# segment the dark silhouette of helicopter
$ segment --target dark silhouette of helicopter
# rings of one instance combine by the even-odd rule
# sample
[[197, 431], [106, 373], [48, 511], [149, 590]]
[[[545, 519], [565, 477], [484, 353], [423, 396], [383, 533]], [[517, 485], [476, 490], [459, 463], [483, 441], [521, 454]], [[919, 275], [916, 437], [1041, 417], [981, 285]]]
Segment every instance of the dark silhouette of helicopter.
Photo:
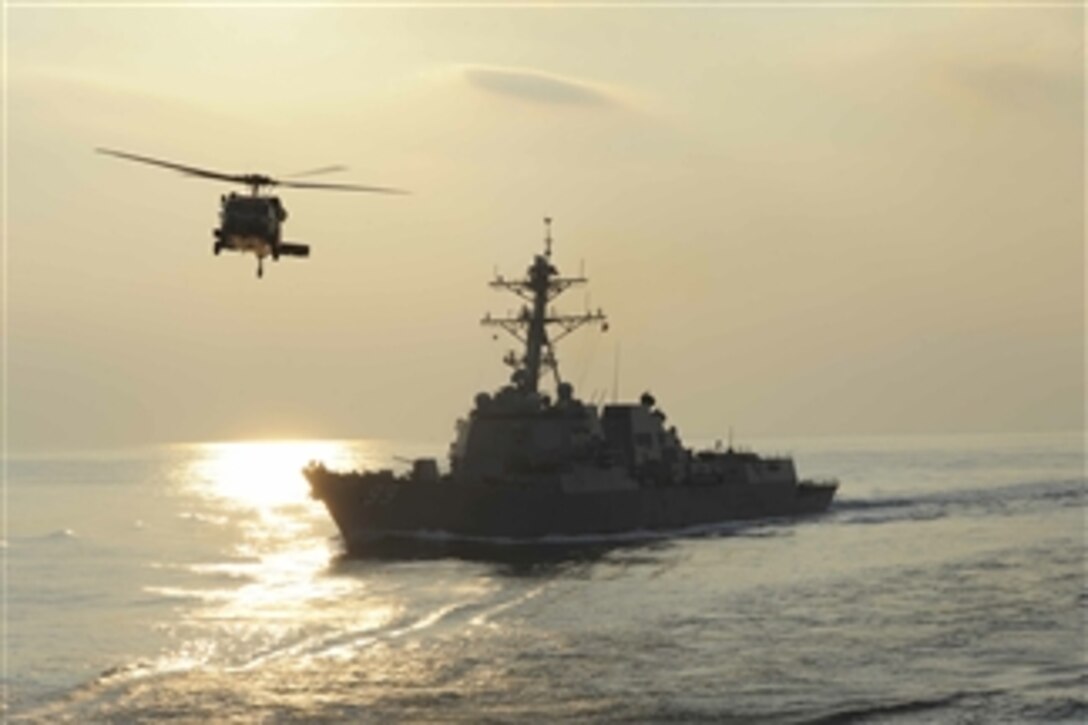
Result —
[[[282, 227], [287, 218], [287, 212], [277, 196], [261, 194], [262, 188], [280, 187], [399, 194], [408, 193], [400, 189], [350, 184], [336, 184], [281, 180], [257, 173], [233, 174], [219, 172], [110, 149], [98, 148], [97, 152], [129, 160], [159, 166], [197, 177], [239, 183], [249, 187], [249, 194], [232, 193], [221, 196], [220, 225], [213, 233], [215, 240], [212, 251], [217, 255], [224, 250], [254, 253], [258, 258], [257, 277], [263, 277], [263, 261], [267, 256], [276, 261], [282, 256], [309, 257], [310, 245], [283, 241], [281, 235]], [[343, 166], [331, 166], [308, 171], [293, 176], [306, 176], [343, 170]]]

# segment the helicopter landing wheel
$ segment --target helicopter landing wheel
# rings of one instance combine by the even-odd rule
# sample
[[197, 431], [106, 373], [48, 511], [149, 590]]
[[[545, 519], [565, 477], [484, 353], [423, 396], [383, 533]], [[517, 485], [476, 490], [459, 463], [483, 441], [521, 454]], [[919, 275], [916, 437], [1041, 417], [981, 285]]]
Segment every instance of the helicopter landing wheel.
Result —
[[259, 279], [263, 277], [263, 260], [259, 261], [257, 271], [257, 278]]
[[213, 251], [216, 256], [220, 254], [222, 247], [221, 243], [216, 242], [213, 246]]

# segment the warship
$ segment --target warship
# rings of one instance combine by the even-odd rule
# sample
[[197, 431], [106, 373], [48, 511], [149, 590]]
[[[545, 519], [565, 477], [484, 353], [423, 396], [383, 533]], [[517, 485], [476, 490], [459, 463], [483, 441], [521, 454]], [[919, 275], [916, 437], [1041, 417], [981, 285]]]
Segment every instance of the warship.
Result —
[[[525, 346], [520, 354], [510, 352], [503, 360], [514, 369], [509, 382], [492, 394], [479, 392], [467, 417], [456, 422], [456, 433], [444, 468], [433, 458], [413, 459], [409, 470], [334, 471], [315, 461], [303, 469], [313, 497], [324, 502], [350, 552], [363, 552], [378, 541], [443, 537], [470, 541], [541, 542], [667, 534], [739, 520], [799, 516], [827, 510], [839, 483], [799, 480], [791, 457], [766, 457], [718, 444], [711, 450], [687, 449], [651, 394], [645, 392], [638, 402], [595, 405], [577, 398], [571, 384], [560, 378], [556, 342], [588, 323], [608, 327], [602, 310], [573, 315], [561, 314], [550, 305], [564, 291], [587, 282], [585, 276], [562, 277], [552, 262], [551, 219], [545, 219], [544, 252], [535, 256], [525, 278], [509, 280], [497, 275], [490, 286], [519, 295], [524, 304], [518, 313], [502, 317], [484, 316], [482, 325], [504, 329]], [[549, 371], [554, 379], [554, 397], [543, 391], [541, 378]]]

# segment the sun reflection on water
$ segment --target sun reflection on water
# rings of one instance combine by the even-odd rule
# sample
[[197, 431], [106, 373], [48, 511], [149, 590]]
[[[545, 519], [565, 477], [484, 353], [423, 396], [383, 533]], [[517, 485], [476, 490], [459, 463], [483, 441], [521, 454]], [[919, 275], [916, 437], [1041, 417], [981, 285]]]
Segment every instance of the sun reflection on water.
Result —
[[[358, 578], [333, 575], [329, 567], [339, 552], [334, 526], [320, 502], [312, 499], [301, 469], [315, 459], [335, 468], [357, 468], [371, 465], [380, 458], [381, 444], [336, 441], [216, 442], [185, 447], [187, 461], [179, 471], [179, 494], [186, 507], [177, 516], [207, 532], [201, 537], [203, 556], [177, 565], [186, 580], [151, 592], [192, 604], [171, 628], [179, 642], [178, 650], [165, 661], [173, 667], [179, 662], [245, 668], [269, 658], [298, 654], [310, 638], [328, 626], [339, 630], [340, 602], [354, 600], [363, 584]], [[387, 602], [371, 600], [362, 623], [356, 607], [352, 611], [352, 630], [380, 627], [396, 610]]]
[[358, 445], [339, 441], [262, 441], [201, 444], [188, 472], [190, 481], [203, 489], [206, 494], [225, 499], [240, 505], [261, 509], [308, 502], [309, 498], [308, 487], [300, 471], [309, 461], [318, 460], [333, 463], [350, 462]]

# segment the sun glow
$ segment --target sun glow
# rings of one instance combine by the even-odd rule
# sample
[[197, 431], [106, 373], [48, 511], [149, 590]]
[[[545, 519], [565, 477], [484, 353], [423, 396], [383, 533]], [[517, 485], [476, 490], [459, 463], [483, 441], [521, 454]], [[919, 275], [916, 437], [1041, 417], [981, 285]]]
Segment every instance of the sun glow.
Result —
[[309, 502], [309, 487], [301, 472], [304, 466], [311, 461], [323, 461], [331, 465], [351, 465], [352, 452], [350, 443], [335, 441], [263, 441], [256, 442], [220, 443], [204, 444], [200, 446], [203, 455], [192, 463], [189, 477], [193, 484], [205, 489], [207, 494], [249, 507], [263, 509]]
[[[314, 459], [339, 468], [361, 467], [374, 459], [374, 447], [367, 443], [331, 441], [259, 441], [186, 445], [189, 460], [182, 475], [185, 496], [196, 499], [192, 519], [224, 536], [222, 555], [187, 565], [188, 571], [207, 583], [166, 593], [182, 593], [204, 602], [185, 625], [208, 621], [227, 641], [248, 640], [286, 641], [301, 623], [320, 624], [324, 615], [322, 602], [339, 601], [358, 587], [357, 580], [329, 575], [328, 567], [335, 548], [331, 543], [332, 524], [322, 506], [312, 499], [301, 469]], [[392, 616], [392, 609], [383, 605], [371, 614], [376, 626]], [[295, 651], [290, 645], [266, 657], [285, 656]], [[243, 666], [255, 665], [266, 659], [265, 655], [243, 662]], [[186, 649], [181, 661], [188, 663], [192, 659]], [[221, 656], [212, 650], [204, 659]]]

